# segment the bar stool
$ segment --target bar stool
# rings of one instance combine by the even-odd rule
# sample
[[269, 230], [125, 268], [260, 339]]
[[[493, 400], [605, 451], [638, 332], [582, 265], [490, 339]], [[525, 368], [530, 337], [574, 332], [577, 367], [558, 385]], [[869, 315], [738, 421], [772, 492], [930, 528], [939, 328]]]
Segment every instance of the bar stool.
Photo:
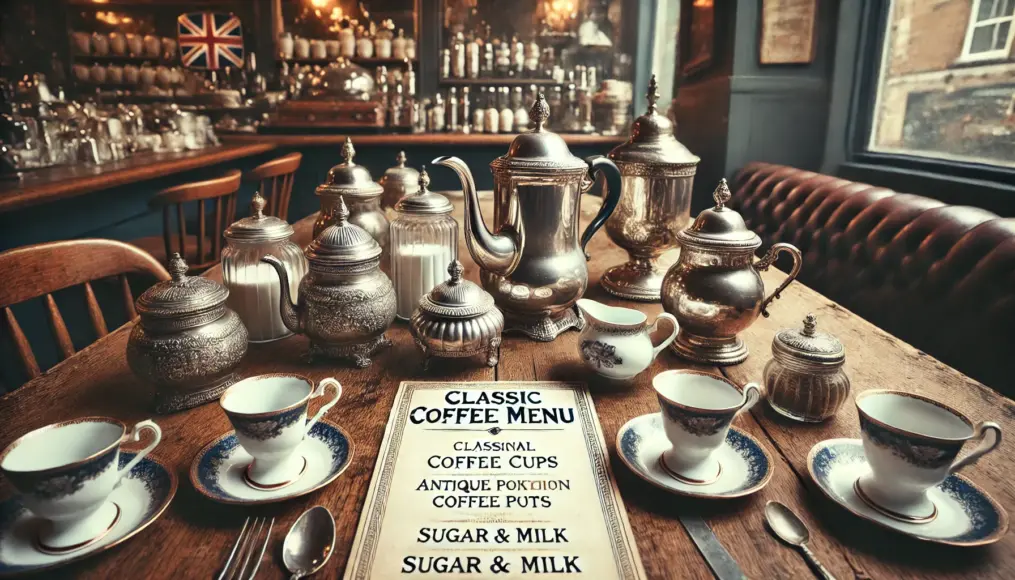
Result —
[[[150, 253], [163, 264], [173, 252], [178, 252], [187, 260], [192, 272], [201, 272], [219, 263], [223, 232], [235, 219], [237, 193], [240, 187], [242, 173], [238, 170], [231, 170], [222, 177], [179, 185], [158, 191], [149, 203], [149, 207], [161, 209], [163, 216], [163, 236], [151, 236], [134, 240], [132, 243]], [[189, 202], [197, 202], [197, 234], [187, 234], [185, 206]], [[171, 223], [174, 212], [176, 217], [176, 234], [174, 237]], [[211, 216], [208, 216], [208, 206], [212, 206]]]
[[268, 201], [264, 214], [275, 216], [288, 222], [287, 215], [293, 186], [294, 176], [300, 165], [302, 157], [301, 153], [295, 152], [266, 162], [252, 169], [243, 176], [245, 181], [260, 181], [258, 192]]

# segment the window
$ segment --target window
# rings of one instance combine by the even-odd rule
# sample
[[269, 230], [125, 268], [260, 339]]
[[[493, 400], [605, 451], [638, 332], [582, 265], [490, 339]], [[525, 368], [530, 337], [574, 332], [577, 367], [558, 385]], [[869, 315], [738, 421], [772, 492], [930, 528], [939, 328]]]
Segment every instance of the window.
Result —
[[893, 0], [889, 3], [881, 48], [880, 65], [874, 84], [876, 90], [866, 147], [869, 152], [912, 156], [939, 160], [1015, 168], [1015, 51], [1011, 48], [1015, 22], [1015, 0]]
[[965, 62], [1003, 58], [1009, 56], [1015, 31], [1015, 0], [974, 0], [964, 41], [961, 61]]

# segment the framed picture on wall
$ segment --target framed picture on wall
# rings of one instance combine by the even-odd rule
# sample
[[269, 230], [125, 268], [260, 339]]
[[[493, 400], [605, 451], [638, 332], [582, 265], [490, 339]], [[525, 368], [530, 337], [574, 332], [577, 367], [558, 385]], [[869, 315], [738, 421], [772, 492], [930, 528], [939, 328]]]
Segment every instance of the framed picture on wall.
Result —
[[684, 0], [682, 4], [680, 31], [680, 70], [681, 76], [687, 77], [704, 71], [712, 64], [715, 51], [715, 9], [714, 0]]
[[759, 50], [759, 61], [761, 65], [808, 64], [814, 60], [815, 33], [817, 0], [762, 0], [761, 7]]

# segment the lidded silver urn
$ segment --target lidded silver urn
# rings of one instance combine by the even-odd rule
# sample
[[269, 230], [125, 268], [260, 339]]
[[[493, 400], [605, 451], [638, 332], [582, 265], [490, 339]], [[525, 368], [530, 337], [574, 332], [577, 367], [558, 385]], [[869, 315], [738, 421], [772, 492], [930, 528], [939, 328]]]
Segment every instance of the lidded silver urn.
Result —
[[396, 157], [396, 165], [387, 169], [378, 182], [382, 186], [383, 190], [381, 205], [384, 209], [394, 208], [398, 201], [407, 195], [418, 192], [419, 171], [406, 165], [407, 158], [404, 151], [399, 151]]
[[214, 400], [237, 379], [234, 372], [247, 350], [248, 333], [237, 313], [226, 306], [229, 290], [221, 284], [204, 277], [186, 275], [189, 267], [179, 253], [173, 253], [167, 268], [172, 277], [149, 288], [135, 301], [140, 320], [133, 328], [128, 339], [126, 354], [127, 361], [134, 374], [156, 388], [155, 406], [158, 413], [167, 413], [191, 408]]
[[374, 181], [368, 169], [354, 162], [355, 150], [350, 138], [346, 137], [341, 149], [343, 162], [332, 167], [329, 171], [325, 182], [316, 188], [316, 193], [320, 198], [321, 210], [313, 228], [313, 237], [317, 237], [328, 227], [337, 222], [338, 202], [341, 197], [349, 210], [349, 222], [358, 226], [366, 231], [385, 249], [388, 244], [389, 222], [380, 205], [381, 198], [384, 188], [378, 183]]
[[[584, 328], [584, 320], [574, 307], [588, 287], [587, 244], [614, 210], [620, 195], [620, 175], [612, 161], [600, 155], [583, 160], [572, 155], [563, 138], [545, 128], [550, 108], [541, 93], [529, 112], [535, 129], [515, 137], [507, 153], [490, 163], [494, 179], [494, 202], [493, 231], [488, 230], [479, 206], [479, 199], [471, 172], [463, 161], [455, 157], [439, 157], [433, 163], [449, 167], [459, 175], [465, 195], [465, 239], [470, 253], [481, 269], [480, 280], [506, 317], [506, 331], [520, 331], [535, 340], [551, 341], [568, 328]], [[589, 191], [600, 172], [605, 176], [609, 188], [598, 213], [580, 236], [580, 195]]]
[[690, 209], [693, 181], [700, 158], [675, 139], [673, 123], [666, 117], [658, 112], [656, 102], [658, 98], [656, 78], [653, 74], [648, 87], [648, 110], [632, 124], [630, 140], [613, 149], [608, 156], [615, 163], [621, 174], [621, 196], [617, 207], [606, 223], [605, 229], [611, 240], [628, 252], [630, 259], [624, 264], [612, 267], [604, 273], [600, 283], [609, 293], [622, 298], [641, 301], [659, 301], [666, 268], [658, 263], [660, 256], [678, 246], [677, 236], [690, 222]]
[[[712, 194], [717, 205], [701, 212], [690, 227], [678, 234], [681, 252], [677, 261], [667, 272], [663, 280], [662, 303], [665, 310], [677, 318], [680, 328], [678, 335], [671, 347], [679, 356], [695, 362], [718, 365], [738, 364], [748, 357], [748, 348], [738, 334], [747, 328], [761, 315], [768, 316], [767, 307], [798, 275], [801, 264], [801, 254], [797, 248], [787, 243], [775, 243], [760, 260], [755, 261], [754, 253], [762, 242], [759, 236], [749, 229], [740, 213], [725, 206], [731, 195], [724, 178]], [[780, 252], [788, 252], [793, 258], [793, 269], [778, 288], [766, 297], [764, 284], [758, 272], [768, 270]]]
[[287, 270], [282, 261], [268, 254], [261, 260], [275, 267], [281, 285], [280, 310], [283, 323], [294, 332], [306, 335], [311, 341], [310, 354], [349, 360], [361, 368], [371, 365], [370, 355], [391, 344], [384, 334], [394, 320], [396, 304], [394, 288], [390, 280], [379, 268], [382, 247], [364, 229], [352, 223], [344, 199], [339, 196], [335, 215], [337, 222], [326, 228], [308, 247], [305, 253], [309, 263], [309, 270], [300, 283], [297, 304], [292, 301]]

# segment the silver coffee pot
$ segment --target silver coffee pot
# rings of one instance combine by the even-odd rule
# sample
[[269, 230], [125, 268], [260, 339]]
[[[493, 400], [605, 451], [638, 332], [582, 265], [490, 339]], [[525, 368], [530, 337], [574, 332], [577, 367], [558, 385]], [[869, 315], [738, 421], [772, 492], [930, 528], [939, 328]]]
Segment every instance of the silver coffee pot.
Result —
[[[472, 257], [481, 268], [481, 282], [506, 316], [506, 331], [519, 331], [536, 340], [553, 341], [564, 330], [584, 327], [584, 320], [574, 306], [588, 287], [588, 277], [586, 245], [615, 209], [620, 196], [620, 175], [616, 166], [607, 157], [595, 156], [582, 160], [572, 155], [563, 139], [545, 128], [550, 108], [541, 93], [529, 112], [536, 129], [516, 136], [507, 153], [490, 163], [494, 179], [494, 232], [487, 229], [480, 209], [478, 196], [471, 171], [458, 157], [439, 157], [432, 162], [452, 169], [459, 175], [465, 195], [465, 239]], [[580, 195], [590, 190], [598, 173], [604, 174], [608, 187], [608, 192], [597, 215], [579, 238]]]

